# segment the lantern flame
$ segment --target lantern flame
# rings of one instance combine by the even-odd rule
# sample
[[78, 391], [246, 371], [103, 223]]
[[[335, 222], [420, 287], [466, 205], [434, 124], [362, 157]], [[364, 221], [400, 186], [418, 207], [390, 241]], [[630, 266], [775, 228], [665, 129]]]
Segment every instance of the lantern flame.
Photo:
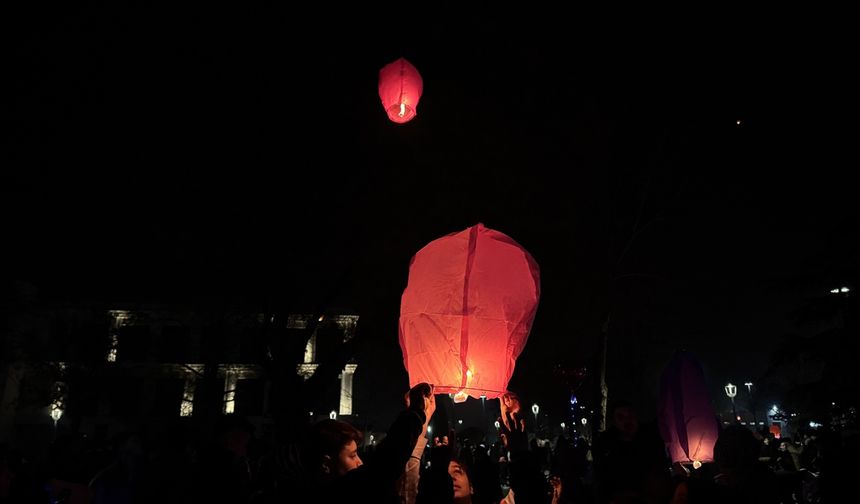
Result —
[[405, 115], [406, 109], [405, 105], [406, 104], [402, 103], [400, 105], [400, 111], [398, 115], [399, 117], [403, 117]]

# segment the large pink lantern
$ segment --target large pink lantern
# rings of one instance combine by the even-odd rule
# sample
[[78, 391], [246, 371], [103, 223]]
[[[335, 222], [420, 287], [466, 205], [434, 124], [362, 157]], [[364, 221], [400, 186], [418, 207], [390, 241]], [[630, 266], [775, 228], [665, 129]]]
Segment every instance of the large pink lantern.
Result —
[[516, 359], [524, 348], [535, 316], [540, 294], [539, 267], [529, 253], [513, 240], [504, 234], [478, 224], [465, 230], [434, 240], [415, 254], [409, 268], [408, 284], [402, 296], [399, 331], [400, 343], [411, 387], [423, 381], [435, 385], [437, 393], [454, 393], [456, 401], [465, 401], [467, 396], [493, 398], [504, 394], [514, 369]]
[[697, 360], [689, 352], [678, 352], [663, 372], [660, 385], [658, 418], [660, 431], [672, 461], [697, 466], [702, 463], [712, 461], [714, 446], [718, 436], [718, 425], [702, 370]]
[[409, 121], [417, 115], [417, 107], [423, 91], [423, 81], [417, 69], [403, 57], [383, 67], [380, 71], [378, 92], [384, 108], [390, 119], [396, 123], [404, 123]]

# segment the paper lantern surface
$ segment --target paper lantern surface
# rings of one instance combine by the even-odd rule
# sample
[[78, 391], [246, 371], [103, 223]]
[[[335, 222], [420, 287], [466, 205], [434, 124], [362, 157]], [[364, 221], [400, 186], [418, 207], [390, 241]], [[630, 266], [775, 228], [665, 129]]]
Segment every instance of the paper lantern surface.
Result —
[[718, 425], [701, 367], [693, 355], [687, 352], [678, 352], [663, 372], [660, 385], [658, 418], [661, 435], [665, 443], [672, 462], [689, 463], [693, 464], [713, 461], [713, 451], [718, 435]]
[[415, 254], [410, 265], [408, 283], [402, 295], [399, 331], [400, 343], [411, 387], [423, 381], [435, 385], [437, 393], [455, 393], [455, 400], [465, 400], [466, 396], [494, 398], [504, 393], [514, 369], [516, 359], [524, 348], [535, 316], [540, 294], [539, 268], [529, 253], [513, 240], [504, 234], [478, 224], [463, 231], [454, 233], [431, 242]]
[[378, 93], [389, 119], [396, 123], [404, 123], [409, 121], [417, 115], [417, 107], [423, 91], [423, 81], [420, 74], [414, 66], [403, 57], [381, 68], [379, 75]]

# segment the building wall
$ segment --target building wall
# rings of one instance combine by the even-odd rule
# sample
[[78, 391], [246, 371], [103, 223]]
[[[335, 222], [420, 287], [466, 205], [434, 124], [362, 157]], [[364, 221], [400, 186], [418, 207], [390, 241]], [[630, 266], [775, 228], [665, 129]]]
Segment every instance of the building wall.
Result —
[[[253, 313], [225, 316], [147, 307], [121, 309], [101, 310], [52, 309], [42, 311], [28, 330], [19, 359], [2, 363], [0, 431], [0, 441], [29, 431], [40, 432], [65, 426], [96, 437], [109, 436], [137, 425], [191, 416], [208, 407], [221, 413], [233, 412], [247, 416], [258, 426], [270, 422], [269, 397], [271, 385], [264, 375], [263, 360], [266, 356], [265, 331], [273, 338], [302, 338], [315, 342], [311, 362], [306, 362], [304, 372], [312, 374], [334, 344], [329, 339], [342, 343], [353, 336], [358, 316], [335, 315], [318, 324], [312, 333], [309, 315], [274, 316], [267, 321], [265, 315]], [[202, 392], [201, 383], [208, 368], [223, 390], [208, 397]], [[342, 414], [353, 408], [335, 397], [328, 400], [330, 409]], [[339, 392], [345, 385], [341, 377], [331, 387]], [[354, 372], [356, 363], [347, 366]]]

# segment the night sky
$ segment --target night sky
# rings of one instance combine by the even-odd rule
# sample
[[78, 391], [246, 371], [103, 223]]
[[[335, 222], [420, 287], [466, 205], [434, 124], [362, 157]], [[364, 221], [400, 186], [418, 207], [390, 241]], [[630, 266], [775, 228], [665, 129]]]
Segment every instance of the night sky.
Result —
[[[771, 351], [794, 329], [787, 314], [805, 300], [856, 279], [858, 247], [854, 151], [856, 104], [842, 31], [779, 28], [753, 22], [706, 29], [696, 24], [661, 26], [523, 12], [457, 13], [387, 16], [361, 21], [351, 12], [332, 17], [299, 13], [286, 6], [156, 10], [115, 6], [66, 8], [3, 16], [3, 32], [11, 36], [4, 57], [2, 207], [5, 277], [35, 285], [43, 302], [140, 302], [200, 306], [225, 305], [359, 313], [364, 323], [358, 370], [359, 405], [373, 389], [392, 402], [407, 384], [396, 336], [399, 301], [411, 256], [429, 241], [479, 222], [509, 235], [530, 251], [542, 269], [542, 299], [532, 333], [511, 385], [526, 396], [560, 409], [564, 398], [550, 370], [555, 363], [592, 366], [602, 325], [610, 313], [610, 387], [647, 408], [656, 393], [657, 377], [675, 349], [687, 348], [699, 354], [717, 397], [724, 381], [756, 381], [767, 369]], [[387, 120], [376, 92], [378, 69], [402, 55], [424, 76], [424, 92], [415, 121], [399, 126]]]

